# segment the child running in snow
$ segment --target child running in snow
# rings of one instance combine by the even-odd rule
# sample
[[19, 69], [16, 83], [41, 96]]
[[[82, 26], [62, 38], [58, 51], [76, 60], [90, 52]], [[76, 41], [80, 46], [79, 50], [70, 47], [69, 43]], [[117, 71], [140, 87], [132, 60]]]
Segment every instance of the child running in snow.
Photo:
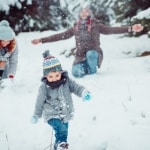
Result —
[[45, 121], [52, 127], [55, 132], [55, 138], [54, 150], [64, 150], [68, 149], [67, 136], [68, 138], [68, 124], [69, 120], [73, 117], [74, 108], [73, 107], [73, 102], [71, 94], [73, 93], [77, 95], [78, 96], [83, 98], [83, 100], [89, 100], [91, 99], [91, 95], [86, 88], [76, 83], [76, 82], [69, 78], [67, 71], [64, 71], [58, 59], [53, 56], [49, 55], [49, 51], [45, 51], [45, 53], [43, 53], [44, 60], [43, 65], [43, 72], [42, 83], [39, 89], [39, 92], [36, 101], [34, 114], [32, 118], [32, 123], [37, 123], [39, 118], [43, 115]]

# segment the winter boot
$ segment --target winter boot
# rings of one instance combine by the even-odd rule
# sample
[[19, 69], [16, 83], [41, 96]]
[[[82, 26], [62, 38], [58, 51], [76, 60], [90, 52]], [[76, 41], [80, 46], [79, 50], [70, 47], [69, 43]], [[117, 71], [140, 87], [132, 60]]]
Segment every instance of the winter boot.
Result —
[[57, 145], [59, 144], [55, 143], [53, 149], [53, 150], [57, 150]]
[[1, 70], [0, 68], [0, 81], [2, 81], [2, 78], [4, 70]]
[[5, 88], [3, 86], [3, 81], [1, 76], [0, 79], [0, 89], [1, 89]]
[[0, 86], [2, 83], [2, 77], [0, 75]]
[[67, 150], [68, 148], [68, 143], [64, 142], [62, 142], [58, 144], [57, 149], [58, 150]]

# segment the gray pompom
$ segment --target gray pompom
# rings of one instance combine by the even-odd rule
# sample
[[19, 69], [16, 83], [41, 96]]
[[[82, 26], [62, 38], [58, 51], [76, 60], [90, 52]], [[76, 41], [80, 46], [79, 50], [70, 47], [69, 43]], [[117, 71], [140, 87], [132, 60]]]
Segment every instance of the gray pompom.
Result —
[[9, 22], [7, 20], [3, 20], [0, 22], [0, 26], [4, 26], [8, 27], [9, 26]]
[[45, 52], [43, 52], [43, 58], [45, 58], [50, 55], [49, 52], [49, 50], [45, 50]]

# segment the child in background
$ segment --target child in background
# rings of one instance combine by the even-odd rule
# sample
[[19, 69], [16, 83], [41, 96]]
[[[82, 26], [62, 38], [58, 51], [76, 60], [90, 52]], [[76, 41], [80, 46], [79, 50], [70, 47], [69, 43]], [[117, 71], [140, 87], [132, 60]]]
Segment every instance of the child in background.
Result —
[[82, 97], [85, 101], [91, 99], [91, 95], [86, 88], [76, 83], [76, 82], [69, 78], [67, 71], [64, 71], [58, 59], [53, 56], [49, 55], [49, 51], [45, 51], [45, 53], [43, 53], [44, 60], [43, 65], [43, 74], [42, 83], [39, 89], [39, 92], [36, 101], [34, 114], [32, 118], [32, 123], [37, 123], [38, 119], [43, 115], [44, 118], [47, 123], [54, 129], [55, 133], [55, 138], [56, 138], [54, 146], [54, 150], [64, 150], [68, 149], [67, 136], [68, 138], [68, 127], [69, 121], [73, 116], [74, 109], [73, 106], [73, 102], [71, 94], [73, 93], [80, 97]]
[[9, 22], [6, 20], [2, 20], [0, 23], [0, 84], [2, 79], [7, 78], [13, 79], [15, 75], [17, 67], [18, 61], [18, 52], [17, 41], [16, 41], [14, 32], [10, 26], [9, 27]]

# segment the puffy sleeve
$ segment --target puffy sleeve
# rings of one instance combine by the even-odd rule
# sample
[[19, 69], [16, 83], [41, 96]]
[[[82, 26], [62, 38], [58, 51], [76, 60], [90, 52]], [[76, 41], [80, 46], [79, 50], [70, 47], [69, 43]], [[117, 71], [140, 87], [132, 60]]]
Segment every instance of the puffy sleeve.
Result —
[[34, 113], [35, 116], [40, 117], [42, 116], [43, 108], [45, 103], [46, 97], [46, 85], [43, 84], [45, 83], [41, 84], [40, 88], [39, 86], [38, 94], [36, 100], [35, 106]]
[[42, 42], [42, 43], [53, 42], [61, 40], [63, 40], [71, 38], [74, 34], [74, 29], [73, 28], [69, 28], [67, 31], [53, 35], [47, 37], [41, 38]]
[[80, 97], [82, 96], [82, 93], [85, 89], [85, 87], [77, 83], [73, 80], [71, 79], [69, 79], [69, 83], [70, 91], [76, 95]]
[[8, 74], [12, 74], [15, 75], [16, 73], [18, 62], [18, 46], [17, 44], [14, 50], [11, 54], [9, 58], [9, 62], [7, 63], [9, 63]]
[[128, 27], [127, 26], [123, 27], [112, 27], [104, 25], [100, 23], [96, 26], [98, 26], [99, 30], [100, 33], [105, 34], [118, 34], [127, 33], [128, 31]]

